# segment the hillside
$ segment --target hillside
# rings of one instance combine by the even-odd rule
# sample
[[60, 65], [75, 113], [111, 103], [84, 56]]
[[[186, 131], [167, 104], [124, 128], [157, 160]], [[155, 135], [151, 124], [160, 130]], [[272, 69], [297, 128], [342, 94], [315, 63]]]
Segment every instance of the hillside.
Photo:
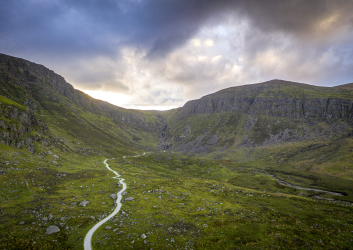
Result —
[[187, 102], [184, 106], [166, 115], [168, 127], [165, 140], [169, 147], [179, 150], [201, 153], [208, 153], [217, 149], [223, 150], [227, 148], [248, 147], [271, 145], [286, 142], [294, 142], [308, 140], [322, 140], [337, 136], [346, 135], [352, 131], [353, 121], [353, 90], [349, 89], [350, 84], [331, 88], [314, 86], [278, 80], [273, 80], [268, 82], [230, 88], [205, 96], [200, 99]]
[[[132, 110], [127, 110], [99, 100], [94, 99], [80, 91], [75, 89], [60, 76], [43, 66], [22, 59], [0, 54], [0, 94], [6, 98], [18, 103], [20, 105], [25, 106], [38, 118], [42, 118], [48, 126], [52, 137], [62, 136], [67, 135], [75, 139], [79, 138], [84, 141], [87, 146], [94, 147], [100, 146], [107, 148], [111, 148], [111, 144], [121, 147], [129, 145], [136, 149], [153, 148], [158, 142], [160, 137], [159, 133], [162, 129], [161, 123], [155, 112]], [[13, 143], [18, 143], [16, 139]]]
[[[349, 249], [353, 247], [351, 239], [353, 228], [351, 215], [353, 211], [353, 85], [349, 84], [328, 88], [278, 80], [226, 89], [186, 103], [182, 108], [166, 111], [144, 111], [124, 109], [93, 98], [75, 89], [60, 76], [43, 66], [22, 59], [0, 54], [0, 188], [2, 192], [0, 199], [0, 249], [83, 249], [83, 240], [88, 230], [109, 214], [117, 206], [114, 196], [122, 187], [103, 163], [106, 158], [110, 167], [124, 177], [127, 188], [123, 195], [122, 211], [98, 229], [93, 236], [92, 245], [93, 249], [165, 249]], [[54, 226], [55, 232], [47, 231]]]

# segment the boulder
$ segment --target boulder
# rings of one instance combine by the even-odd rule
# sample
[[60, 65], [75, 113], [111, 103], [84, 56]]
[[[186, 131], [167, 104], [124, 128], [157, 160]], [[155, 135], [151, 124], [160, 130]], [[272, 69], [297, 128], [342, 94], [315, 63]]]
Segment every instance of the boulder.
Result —
[[88, 201], [83, 201], [78, 205], [81, 206], [85, 206], [90, 202]]
[[53, 225], [49, 226], [46, 230], [46, 234], [51, 234], [56, 233], [60, 231], [60, 228], [58, 226]]

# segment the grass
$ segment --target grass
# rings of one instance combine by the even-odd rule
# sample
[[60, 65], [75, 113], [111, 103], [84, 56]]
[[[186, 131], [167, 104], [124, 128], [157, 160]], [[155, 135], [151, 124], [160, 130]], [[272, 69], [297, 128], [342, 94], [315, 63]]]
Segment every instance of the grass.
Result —
[[[136, 200], [123, 203], [123, 212], [119, 216], [106, 224], [95, 234], [94, 245], [97, 249], [114, 249], [117, 245], [127, 249], [171, 248], [180, 249], [188, 248], [197, 249], [230, 249], [234, 248], [249, 249], [259, 248], [264, 249], [271, 249], [275, 246], [288, 249], [305, 248], [333, 248], [337, 246], [343, 248], [352, 245], [349, 238], [351, 234], [350, 215], [352, 208], [336, 204], [321, 202], [307, 198], [271, 190], [273, 183], [267, 185], [263, 182], [260, 190], [243, 187], [242, 183], [234, 183], [226, 179], [224, 174], [206, 176], [201, 172], [198, 164], [202, 164], [203, 168], [219, 172], [219, 163], [203, 159], [185, 158], [178, 156], [157, 154], [133, 159], [110, 161], [112, 167], [124, 173], [128, 183], [128, 196], [132, 196]], [[245, 171], [229, 170], [232, 164], [228, 164], [227, 171], [236, 176]], [[259, 176], [243, 176], [249, 183]], [[146, 239], [141, 238], [142, 234], [147, 235]], [[167, 161], [169, 168], [165, 169]], [[111, 229], [104, 229], [109, 225]], [[333, 214], [339, 210], [338, 214]]]
[[[123, 158], [117, 153], [108, 163], [124, 177], [128, 186], [126, 197], [133, 197], [134, 201], [123, 202], [122, 212], [105, 224], [94, 234], [93, 241], [94, 249], [114, 249], [118, 246], [127, 249], [163, 249], [167, 248], [186, 249], [266, 249], [281, 248], [286, 249], [309, 248], [342, 249], [352, 247], [351, 236], [353, 229], [351, 215], [352, 207], [309, 198], [312, 193], [301, 191], [278, 185], [276, 181], [264, 175], [252, 171], [251, 163], [236, 162], [232, 160], [217, 160], [185, 155], [167, 153], [148, 153], [144, 156]], [[95, 155], [85, 156], [79, 153], [63, 153], [60, 148], [52, 147], [51, 152], [60, 158], [48, 154], [44, 157], [39, 155], [30, 155], [27, 151], [1, 145], [1, 164], [0, 187], [4, 192], [1, 198], [0, 232], [1, 236], [0, 247], [8, 249], [24, 248], [51, 249], [82, 249], [84, 235], [93, 225], [113, 210], [115, 202], [108, 196], [118, 191], [117, 182], [103, 164], [104, 156]], [[49, 225], [58, 225], [64, 222], [59, 233], [46, 236], [45, 231]], [[84, 207], [77, 205], [84, 200], [91, 202]], [[59, 164], [52, 164], [55, 159]]]
[[[49, 130], [47, 134], [40, 133], [40, 128], [35, 128], [22, 137], [45, 138], [49, 142], [45, 147], [39, 139], [34, 142], [36, 153], [30, 154], [23, 146], [20, 150], [0, 143], [0, 249], [83, 249], [83, 238], [90, 228], [114, 209], [114, 201], [108, 196], [120, 190], [114, 175], [102, 163], [108, 157], [110, 166], [121, 174], [128, 186], [126, 197], [133, 197], [134, 201], [125, 201], [119, 214], [101, 227], [93, 236], [94, 249], [244, 249], [353, 249], [352, 234], [353, 230], [352, 207], [340, 201], [353, 202], [353, 140], [351, 134], [337, 130], [348, 126], [346, 121], [336, 120], [333, 125], [317, 120], [317, 126], [305, 125], [305, 121], [261, 115], [252, 117], [235, 112], [224, 112], [209, 114], [198, 114], [182, 119], [177, 118], [178, 110], [160, 114], [150, 111], [129, 111], [118, 108], [116, 115], [128, 119], [130, 114], [141, 118], [142, 125], [136, 126], [132, 120], [127, 127], [126, 122], [105, 114], [93, 113], [62, 96], [53, 99], [52, 92], [33, 89], [32, 98], [39, 108], [34, 112], [37, 118], [44, 121]], [[16, 79], [9, 74], [2, 74], [0, 81], [0, 100], [3, 106], [10, 107], [17, 106], [21, 113], [25, 90], [13, 83]], [[168, 124], [165, 140], [176, 148], [189, 144], [189, 150], [182, 152], [159, 152], [156, 148], [160, 140], [160, 118]], [[298, 141], [284, 140], [275, 144], [267, 143], [274, 134], [282, 133], [286, 128], [297, 130], [299, 135], [304, 135], [308, 130], [315, 135]], [[299, 190], [281, 185], [266, 173], [271, 173], [283, 180], [301, 186], [343, 192], [348, 196], [337, 197], [318, 192]], [[284, 95], [293, 96], [302, 95], [297, 86], [289, 84], [280, 89], [275, 83], [274, 89], [262, 93], [264, 98]], [[309, 87], [304, 89], [310, 98], [330, 96], [328, 89]], [[60, 226], [60, 232], [49, 235], [45, 234], [46, 228], [51, 225]], [[314, 195], [336, 199], [332, 201], [313, 199]], [[20, 124], [17, 120], [6, 119], [2, 117], [6, 124]], [[333, 97], [348, 95], [338, 91]], [[194, 154], [191, 149], [199, 148], [200, 154]], [[89, 201], [86, 206], [78, 205], [83, 201]], [[147, 155], [132, 157], [145, 151]]]
[[15, 106], [16, 106], [22, 110], [26, 108], [25, 107], [5, 97], [0, 95], [0, 103], [2, 103], [6, 105]]

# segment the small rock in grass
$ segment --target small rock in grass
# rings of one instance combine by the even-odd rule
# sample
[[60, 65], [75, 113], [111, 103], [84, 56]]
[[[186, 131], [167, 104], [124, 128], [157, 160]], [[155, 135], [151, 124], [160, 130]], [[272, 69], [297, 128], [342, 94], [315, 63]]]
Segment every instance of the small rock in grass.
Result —
[[127, 192], [125, 191], [121, 193], [123, 194], [121, 195], [127, 195]]
[[126, 201], [134, 201], [134, 198], [133, 197], [129, 197], [124, 200]]
[[61, 228], [65, 226], [65, 223], [59, 223], [59, 227], [61, 227]]
[[105, 227], [106, 230], [110, 230], [111, 228], [111, 226], [109, 226]]
[[73, 202], [69, 205], [76, 205], [76, 202]]
[[103, 205], [107, 203], [103, 202], [101, 204]]
[[142, 234], [141, 237], [143, 239], [147, 238], [148, 237], [144, 234]]
[[111, 194], [110, 197], [115, 200], [117, 197], [117, 195], [115, 194]]
[[90, 202], [88, 201], [83, 201], [78, 205], [81, 206], [85, 206]]
[[54, 225], [49, 226], [46, 230], [46, 234], [51, 234], [56, 233], [60, 231], [59, 227]]
[[18, 224], [23, 225], [26, 223], [23, 221], [22, 221]]

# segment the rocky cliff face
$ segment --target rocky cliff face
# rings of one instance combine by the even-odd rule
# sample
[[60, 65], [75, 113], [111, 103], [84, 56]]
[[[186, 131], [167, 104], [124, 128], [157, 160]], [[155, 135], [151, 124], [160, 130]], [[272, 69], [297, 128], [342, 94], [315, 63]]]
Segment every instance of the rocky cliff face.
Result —
[[15, 147], [21, 149], [23, 146], [27, 148], [27, 150], [34, 154], [35, 151], [34, 142], [41, 142], [46, 145], [48, 144], [48, 140], [44, 137], [48, 133], [48, 129], [45, 123], [37, 118], [33, 111], [27, 108], [21, 107], [14, 105], [9, 105], [5, 103], [0, 102], [0, 114], [2, 115], [2, 119], [0, 121], [0, 143]]
[[216, 112], [231, 112], [236, 111], [250, 115], [267, 115], [271, 116], [295, 118], [303, 118], [307, 119], [314, 118], [324, 119], [328, 121], [341, 118], [348, 119], [351, 123], [353, 119], [353, 92], [336, 88], [325, 88], [277, 80], [264, 83], [231, 88], [203, 97], [200, 99], [187, 102], [180, 111], [179, 116], [181, 118], [194, 114], [208, 114]]
[[286, 142], [294, 142], [308, 140], [320, 140], [349, 134], [353, 125], [353, 90], [351, 84], [331, 88], [319, 87], [277, 80], [273, 80], [265, 83], [229, 88], [187, 103], [169, 116], [168, 128], [165, 141], [168, 146], [181, 151], [203, 153], [215, 150], [223, 150], [230, 147], [249, 147], [269, 145]]
[[[120, 108], [105, 102], [94, 99], [80, 91], [76, 90], [60, 76], [43, 66], [22, 59], [0, 54], [0, 94], [29, 108], [20, 112], [14, 108], [3, 108], [2, 112], [8, 120], [17, 120], [16, 126], [8, 122], [0, 124], [3, 128], [0, 141], [6, 144], [20, 147], [24, 145], [32, 148], [30, 142], [23, 139], [26, 133], [31, 133], [33, 127], [38, 127], [38, 131], [45, 133], [44, 125], [36, 125], [35, 115], [37, 110], [46, 109], [57, 114], [68, 113], [73, 110], [69, 116], [62, 115], [60, 122], [71, 127], [75, 123], [75, 130], [73, 134], [83, 131], [83, 126], [92, 130], [101, 131], [102, 124], [96, 121], [96, 126], [89, 121], [89, 115], [84, 117], [80, 116], [81, 110], [101, 116], [110, 118], [116, 125], [107, 124], [106, 130], [111, 130], [114, 136], [101, 133], [101, 141], [111, 138], [123, 138], [123, 145], [138, 144], [144, 140], [144, 145], [150, 149], [156, 147], [160, 138], [159, 148], [163, 150], [170, 149], [180, 151], [202, 153], [216, 150], [222, 151], [228, 148], [261, 146], [287, 142], [324, 139], [345, 135], [352, 131], [353, 121], [353, 83], [331, 88], [319, 87], [297, 83], [277, 80], [256, 84], [229, 88], [186, 103], [183, 107], [175, 110], [160, 112], [150, 112]], [[37, 137], [31, 137], [33, 141]]]
[[0, 81], [7, 85], [12, 85], [15, 87], [13, 88], [20, 87], [27, 90], [27, 93], [8, 93], [2, 90], [0, 93], [1, 94], [7, 97], [15, 97], [19, 103], [24, 104], [29, 101], [30, 103], [31, 97], [38, 99], [41, 97], [45, 97], [63, 102], [67, 101], [63, 97], [85, 110], [97, 114], [106, 116], [112, 119], [117, 123], [122, 123], [138, 127], [150, 132], [160, 131], [162, 128], [159, 121], [155, 116], [152, 120], [147, 118], [146, 112], [142, 112], [137, 110], [129, 110], [112, 105], [106, 102], [94, 99], [82, 92], [74, 89], [72, 85], [66, 82], [64, 78], [53, 71], [41, 65], [22, 59], [0, 54]]

